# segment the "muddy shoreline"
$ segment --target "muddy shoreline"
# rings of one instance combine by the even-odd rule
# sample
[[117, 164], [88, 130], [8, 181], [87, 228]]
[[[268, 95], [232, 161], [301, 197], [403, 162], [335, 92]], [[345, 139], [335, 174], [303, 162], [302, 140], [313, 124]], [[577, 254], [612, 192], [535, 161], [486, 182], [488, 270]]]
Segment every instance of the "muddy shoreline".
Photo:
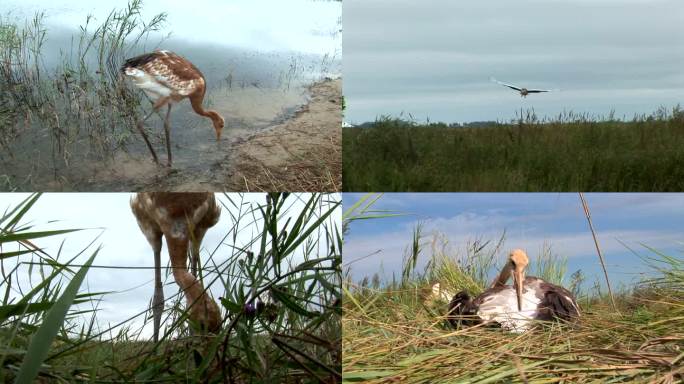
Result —
[[342, 182], [341, 134], [342, 112], [342, 79], [327, 79], [308, 86], [309, 101], [298, 109], [291, 118], [259, 131], [246, 137], [237, 137], [228, 142], [229, 149], [223, 161], [212, 164], [197, 174], [190, 174], [173, 170], [159, 172], [155, 178], [136, 190], [175, 191], [226, 191], [237, 192], [260, 191], [340, 191]]
[[[223, 139], [219, 142], [213, 141], [213, 131], [203, 121], [191, 118], [187, 123], [177, 123], [176, 134], [172, 133], [173, 142], [174, 166], [169, 168], [155, 164], [147, 152], [120, 149], [103, 159], [74, 158], [72, 166], [51, 170], [47, 158], [20, 169], [13, 167], [12, 159], [1, 166], [0, 176], [7, 172], [6, 181], [0, 188], [17, 191], [27, 190], [96, 192], [101, 191], [227, 191], [236, 192], [259, 191], [340, 191], [342, 182], [341, 135], [342, 108], [341, 79], [325, 79], [302, 89], [308, 102], [274, 120], [271, 124], [258, 128], [239, 119], [226, 126]], [[153, 126], [149, 129], [162, 164], [166, 162], [166, 152], [160, 138], [162, 130]], [[30, 146], [35, 150], [48, 139], [46, 135], [30, 137], [40, 141]], [[229, 109], [235, 106], [228, 104], [223, 111], [227, 116], [240, 115]], [[191, 124], [187, 131], [177, 130], [184, 124]], [[259, 103], [257, 98], [248, 103]]]
[[241, 143], [234, 145], [227, 162], [234, 172], [227, 180], [227, 189], [233, 191], [242, 190], [259, 191], [340, 191], [342, 182], [341, 133], [342, 116], [341, 79], [319, 82], [309, 87], [310, 101], [299, 109], [291, 119], [256, 134]]

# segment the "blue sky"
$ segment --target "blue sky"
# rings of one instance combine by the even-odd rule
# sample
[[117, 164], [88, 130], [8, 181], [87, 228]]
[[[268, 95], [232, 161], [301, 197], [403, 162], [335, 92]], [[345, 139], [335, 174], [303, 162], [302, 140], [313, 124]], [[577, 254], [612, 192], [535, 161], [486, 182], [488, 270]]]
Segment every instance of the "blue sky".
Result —
[[[430, 258], [430, 242], [436, 232], [445, 235], [455, 251], [462, 251], [468, 241], [479, 239], [496, 241], [506, 229], [507, 239], [498, 260], [503, 260], [507, 251], [514, 248], [525, 248], [533, 262], [545, 243], [551, 246], [554, 253], [568, 259], [568, 275], [579, 269], [586, 275], [586, 284], [593, 285], [594, 281], [602, 281], [600, 268], [593, 241], [577, 193], [393, 193], [383, 195], [373, 208], [403, 212], [406, 216], [353, 222], [345, 239], [344, 258], [345, 263], [373, 253], [379, 253], [351, 264], [351, 272], [355, 282], [382, 270], [384, 278], [391, 278], [392, 273], [401, 275], [401, 264], [405, 249], [410, 245], [412, 231], [417, 223], [423, 222], [426, 246], [420, 267]], [[628, 286], [639, 280], [648, 271], [641, 259], [626, 248], [622, 241], [643, 255], [651, 255], [639, 244], [645, 244], [672, 256], [683, 257], [684, 250], [684, 194], [585, 194], [606, 262], [613, 286]], [[364, 194], [344, 193], [343, 205], [348, 208]]]

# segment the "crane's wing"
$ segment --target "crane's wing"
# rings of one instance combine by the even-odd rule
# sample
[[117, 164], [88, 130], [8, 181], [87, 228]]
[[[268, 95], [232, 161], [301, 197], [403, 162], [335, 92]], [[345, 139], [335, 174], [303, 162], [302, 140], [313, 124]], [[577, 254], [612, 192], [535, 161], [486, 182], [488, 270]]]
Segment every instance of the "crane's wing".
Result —
[[519, 87], [509, 84], [501, 82], [497, 80], [493, 77], [490, 77], [490, 81], [494, 82], [501, 85], [508, 87], [517, 91], [521, 91], [522, 89]]
[[572, 294], [567, 289], [544, 282], [541, 288], [545, 291], [544, 296], [539, 305], [540, 309], [535, 317], [540, 320], [553, 320], [554, 318], [558, 318], [569, 321], [575, 320], [580, 317], [580, 313], [579, 308]]
[[530, 93], [537, 93], [550, 92], [553, 90], [544, 90], [532, 89], [528, 89], [527, 92]]

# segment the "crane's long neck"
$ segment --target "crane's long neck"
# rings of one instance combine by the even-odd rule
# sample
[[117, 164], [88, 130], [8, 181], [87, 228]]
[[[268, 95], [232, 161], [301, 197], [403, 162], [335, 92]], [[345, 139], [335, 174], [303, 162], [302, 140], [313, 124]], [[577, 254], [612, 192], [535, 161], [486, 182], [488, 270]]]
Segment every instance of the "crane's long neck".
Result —
[[213, 120], [217, 114], [215, 111], [207, 110], [204, 109], [202, 105], [203, 99], [203, 95], [200, 96], [190, 97], [191, 105], [194, 111], [198, 114], [209, 118]]
[[216, 132], [217, 141], [220, 140], [221, 132], [223, 128], [224, 124], [224, 120], [216, 111], [210, 110], [205, 110], [202, 105], [204, 94], [200, 93], [190, 97], [191, 106], [196, 113], [202, 116], [209, 117], [212, 121], [213, 125]]
[[513, 267], [510, 262], [507, 262], [503, 268], [500, 273], [494, 281], [492, 285], [492, 287], [496, 287], [506, 285], [507, 282], [511, 276], [513, 268]]

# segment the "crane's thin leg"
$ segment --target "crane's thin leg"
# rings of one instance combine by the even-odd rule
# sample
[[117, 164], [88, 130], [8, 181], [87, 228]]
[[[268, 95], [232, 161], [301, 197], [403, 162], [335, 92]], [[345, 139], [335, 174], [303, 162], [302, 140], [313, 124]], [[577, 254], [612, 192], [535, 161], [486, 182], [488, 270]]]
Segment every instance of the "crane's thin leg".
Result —
[[167, 164], [170, 168], [172, 163], [172, 158], [170, 140], [170, 129], [169, 122], [171, 107], [171, 103], [169, 103], [167, 112], [164, 124], [166, 140], [167, 150], [168, 159]]
[[191, 245], [191, 272], [193, 276], [198, 277], [198, 273], [197, 273], [200, 264], [199, 251], [203, 238], [206, 232], [206, 228], [199, 227], [195, 227], [193, 231], [193, 235]]
[[154, 108], [143, 120], [137, 123], [137, 127], [147, 145], [149, 149], [152, 154], [154, 161], [158, 164], [159, 162], [156, 154], [149, 140], [147, 135], [144, 130], [143, 125], [144, 121], [145, 121], [155, 112]]
[[154, 249], [155, 275], [155, 288], [153, 300], [153, 315], [154, 337], [155, 344], [158, 340], [160, 325], [164, 304], [164, 297], [161, 276], [161, 237], [160, 235], [153, 245]]
[[193, 240], [191, 243], [191, 256], [190, 254], [191, 260], [190, 259], [191, 265], [191, 272], [193, 276], [198, 277], [198, 272], [197, 274], [198, 269], [199, 259], [199, 244], [197, 241]]

